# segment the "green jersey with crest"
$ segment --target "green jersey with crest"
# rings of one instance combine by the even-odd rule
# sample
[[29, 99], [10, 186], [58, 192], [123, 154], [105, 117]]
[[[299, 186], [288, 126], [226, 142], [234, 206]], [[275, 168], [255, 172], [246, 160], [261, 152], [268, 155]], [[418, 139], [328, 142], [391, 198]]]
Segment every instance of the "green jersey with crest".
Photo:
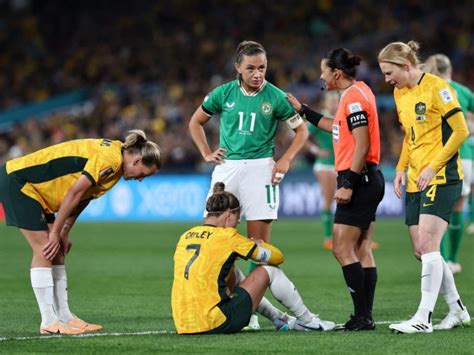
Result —
[[[467, 121], [466, 112], [474, 112], [474, 96], [470, 89], [463, 85], [454, 81], [449, 81], [450, 85], [452, 86], [455, 91], [465, 117]], [[470, 159], [474, 158], [472, 154], [473, 137], [471, 136], [461, 145], [460, 152], [461, 159]]]
[[298, 118], [297, 114], [287, 100], [285, 92], [265, 80], [259, 90], [249, 95], [241, 85], [237, 79], [216, 88], [206, 96], [202, 104], [202, 109], [209, 115], [220, 114], [220, 147], [226, 149], [227, 159], [233, 160], [244, 159], [255, 159], [272, 157], [275, 149], [275, 138], [279, 122]]
[[[315, 139], [316, 143], [320, 149], [328, 151], [329, 155], [326, 157], [317, 157], [316, 162], [326, 165], [335, 165], [335, 161], [333, 144], [333, 140], [332, 133], [327, 132], [320, 129], [316, 127], [311, 123], [308, 127], [309, 132]], [[325, 117], [329, 117], [326, 114]]]

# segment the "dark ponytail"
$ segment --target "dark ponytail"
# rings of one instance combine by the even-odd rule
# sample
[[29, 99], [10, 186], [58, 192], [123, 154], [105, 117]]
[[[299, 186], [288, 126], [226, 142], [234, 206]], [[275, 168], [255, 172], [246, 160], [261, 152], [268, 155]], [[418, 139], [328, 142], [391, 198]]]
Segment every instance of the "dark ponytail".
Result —
[[337, 69], [341, 70], [345, 75], [351, 78], [355, 78], [356, 74], [356, 67], [361, 63], [361, 57], [353, 54], [350, 50], [343, 48], [338, 48], [331, 51], [324, 56], [324, 59], [326, 59], [326, 65], [333, 71]]

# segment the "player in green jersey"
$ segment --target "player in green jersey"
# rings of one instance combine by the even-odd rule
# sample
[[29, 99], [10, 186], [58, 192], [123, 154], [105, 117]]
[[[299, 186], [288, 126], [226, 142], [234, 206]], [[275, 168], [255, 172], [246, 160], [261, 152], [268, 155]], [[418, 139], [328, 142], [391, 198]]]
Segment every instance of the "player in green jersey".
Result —
[[[224, 182], [227, 190], [237, 196], [242, 204], [242, 211], [247, 221], [247, 233], [249, 237], [270, 242], [272, 220], [276, 220], [279, 203], [279, 193], [278, 184], [289, 169], [291, 161], [304, 145], [308, 137], [308, 132], [305, 124], [286, 99], [286, 93], [265, 80], [267, 65], [266, 51], [261, 44], [251, 41], [243, 41], [237, 47], [234, 66], [237, 73], [237, 79], [217, 87], [206, 96], [191, 118], [189, 128], [193, 139], [205, 161], [217, 164], [212, 175], [211, 187], [218, 181]], [[292, 143], [276, 163], [273, 159], [277, 129], [280, 122], [285, 122], [295, 133]], [[220, 138], [219, 147], [214, 150], [209, 146], [204, 128], [205, 124], [218, 113], [220, 120]]]
[[[462, 145], [460, 149], [460, 153], [464, 176], [462, 195], [458, 200], [454, 209], [447, 231], [443, 237], [441, 245], [441, 254], [447, 262], [453, 273], [457, 273], [461, 271], [461, 266], [458, 262], [458, 256], [464, 232], [464, 221], [463, 210], [465, 198], [468, 198], [471, 194], [472, 170], [472, 143], [467, 139]], [[455, 91], [466, 119], [469, 112], [474, 112], [474, 96], [470, 89], [452, 80], [452, 66], [449, 58], [442, 54], [437, 54], [429, 57], [423, 65], [423, 70], [436, 75], [448, 81]]]
[[[334, 195], [336, 190], [336, 176], [334, 162], [334, 152], [332, 138], [332, 134], [318, 129], [312, 123], [308, 128], [312, 138], [316, 144], [308, 141], [307, 145], [311, 153], [317, 157], [313, 167], [313, 171], [319, 184], [323, 198], [323, 204], [320, 215], [324, 236], [324, 248], [332, 250], [332, 222], [333, 218], [332, 207], [334, 199]], [[322, 102], [322, 111], [325, 117], [334, 117], [337, 111], [339, 100], [339, 94], [332, 92], [326, 92], [323, 97]]]

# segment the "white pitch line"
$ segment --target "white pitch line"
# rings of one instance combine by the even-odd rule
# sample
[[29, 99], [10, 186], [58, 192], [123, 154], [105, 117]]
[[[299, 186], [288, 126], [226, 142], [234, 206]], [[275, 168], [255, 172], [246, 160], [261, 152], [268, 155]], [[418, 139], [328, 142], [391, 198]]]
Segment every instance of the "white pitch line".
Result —
[[167, 334], [174, 334], [176, 331], [160, 330], [149, 330], [151, 331], [135, 332], [127, 332], [121, 333], [117, 332], [113, 333], [89, 333], [77, 335], [62, 335], [58, 334], [58, 335], [53, 334], [49, 335], [34, 336], [28, 337], [14, 337], [10, 338], [4, 337], [0, 337], [0, 341], [19, 340], [37, 340], [59, 338], [84, 338], [93, 337], [116, 336], [140, 336], [144, 335]]
[[[18, 340], [16, 341], [33, 340], [39, 340], [59, 338], [79, 338], [100, 337], [113, 336], [117, 337], [122, 336], [141, 336], [146, 335], [169, 334], [175, 334], [175, 331], [165, 330], [148, 330], [150, 331], [134, 332], [125, 332], [121, 333], [117, 332], [111, 333], [89, 333], [77, 335], [56, 335], [54, 334], [50, 335], [46, 335], [26, 337], [0, 337], [0, 342], [5, 341], [11, 341]], [[401, 322], [404, 320], [388, 321], [376, 321], [375, 323], [378, 325], [397, 323]], [[434, 319], [434, 321], [439, 321], [439, 319]], [[271, 327], [267, 329], [272, 329]]]

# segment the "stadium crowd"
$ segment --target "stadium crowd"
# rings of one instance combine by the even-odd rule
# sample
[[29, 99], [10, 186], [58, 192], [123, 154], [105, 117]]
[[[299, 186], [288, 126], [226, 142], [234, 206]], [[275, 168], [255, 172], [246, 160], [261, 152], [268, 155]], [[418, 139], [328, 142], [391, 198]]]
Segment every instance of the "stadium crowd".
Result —
[[[230, 79], [234, 75], [232, 57], [236, 44], [244, 39], [258, 40], [266, 46], [270, 62], [267, 79], [297, 96], [304, 102], [316, 106], [320, 97], [319, 61], [323, 53], [336, 45], [349, 48], [362, 55], [364, 61], [358, 72], [358, 78], [368, 83], [380, 98], [384, 95], [391, 96], [391, 88], [385, 84], [376, 60], [376, 53], [387, 41], [415, 39], [421, 43], [423, 57], [439, 52], [445, 53], [451, 58], [455, 71], [453, 79], [468, 86], [474, 81], [473, 21], [468, 1], [459, 1], [454, 9], [447, 1], [439, 2], [437, 8], [427, 8], [422, 1], [398, 2], [361, 1], [350, 3], [328, 0], [293, 2], [288, 0], [255, 2], [243, 0], [221, 4], [216, 1], [131, 2], [115, 1], [112, 7], [106, 2], [24, 1], [21, 8], [13, 6], [16, 1], [0, 2], [0, 46], [5, 49], [0, 57], [0, 111], [6, 112], [30, 103], [43, 101], [62, 93], [87, 88], [90, 97], [80, 110], [59, 111], [47, 117], [32, 117], [0, 132], [0, 164], [12, 158], [64, 140], [88, 137], [106, 137], [117, 139], [136, 126], [145, 130], [151, 139], [158, 142], [164, 153], [164, 171], [206, 169], [188, 134], [187, 122], [210, 88]], [[383, 103], [379, 108], [383, 163], [394, 164], [397, 160], [402, 140], [393, 106]], [[290, 132], [283, 126], [277, 140], [277, 156], [280, 146], [287, 146]], [[207, 135], [214, 147], [218, 141], [218, 122], [213, 122], [214, 126]], [[308, 167], [309, 155], [299, 157], [297, 165]]]

